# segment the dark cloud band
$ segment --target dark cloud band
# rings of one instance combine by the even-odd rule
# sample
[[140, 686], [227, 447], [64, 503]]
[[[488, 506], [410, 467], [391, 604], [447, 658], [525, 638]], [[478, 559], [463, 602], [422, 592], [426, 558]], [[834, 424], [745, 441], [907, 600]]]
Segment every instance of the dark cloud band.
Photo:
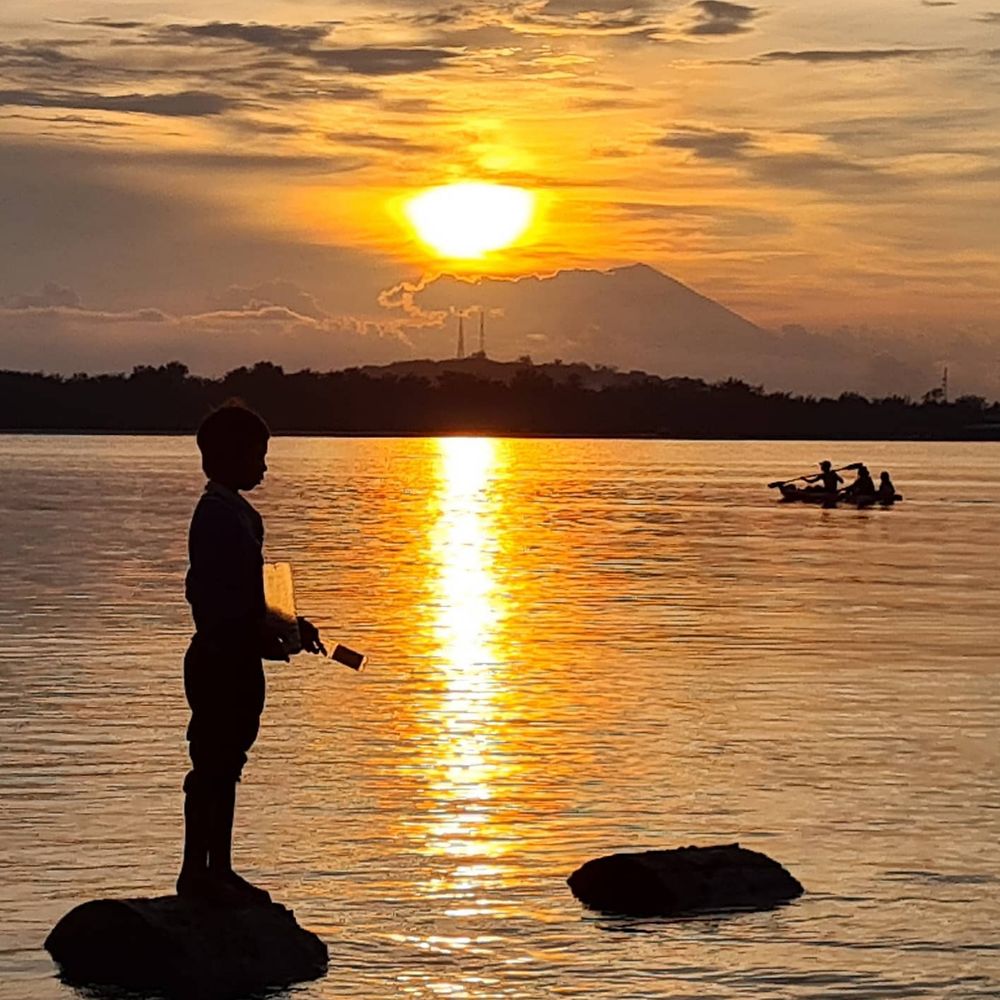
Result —
[[717, 0], [697, 0], [692, 5], [696, 11], [696, 22], [686, 30], [687, 35], [700, 36], [723, 36], [748, 32], [752, 22], [758, 15], [757, 9], [749, 6]]
[[238, 104], [235, 100], [216, 94], [199, 91], [186, 91], [169, 94], [134, 94], [109, 96], [91, 93], [72, 92], [46, 93], [30, 90], [12, 89], [0, 91], [0, 106], [44, 107], [146, 114], [170, 117], [208, 117], [221, 114]]

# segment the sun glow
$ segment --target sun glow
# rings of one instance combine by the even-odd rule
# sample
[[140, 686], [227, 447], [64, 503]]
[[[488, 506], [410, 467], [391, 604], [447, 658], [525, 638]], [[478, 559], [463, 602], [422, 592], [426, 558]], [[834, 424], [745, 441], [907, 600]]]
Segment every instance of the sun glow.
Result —
[[530, 192], [521, 188], [481, 182], [463, 182], [429, 189], [413, 197], [404, 204], [404, 212], [420, 239], [440, 256], [461, 259], [476, 259], [488, 252], [508, 247], [524, 234], [533, 219], [536, 197]]

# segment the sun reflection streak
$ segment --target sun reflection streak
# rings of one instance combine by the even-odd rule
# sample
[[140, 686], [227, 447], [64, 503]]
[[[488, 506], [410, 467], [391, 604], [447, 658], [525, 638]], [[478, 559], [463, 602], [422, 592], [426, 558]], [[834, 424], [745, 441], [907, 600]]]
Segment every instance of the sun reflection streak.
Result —
[[495, 515], [489, 488], [498, 468], [498, 442], [488, 438], [446, 438], [439, 441], [441, 487], [431, 541], [437, 572], [434, 631], [437, 644], [437, 664], [443, 683], [438, 709], [437, 759], [430, 782], [436, 805], [428, 833], [433, 851], [460, 857], [472, 857], [495, 853], [484, 831], [490, 820], [491, 781], [496, 775], [495, 723], [497, 690], [495, 641], [503, 614], [493, 573]]

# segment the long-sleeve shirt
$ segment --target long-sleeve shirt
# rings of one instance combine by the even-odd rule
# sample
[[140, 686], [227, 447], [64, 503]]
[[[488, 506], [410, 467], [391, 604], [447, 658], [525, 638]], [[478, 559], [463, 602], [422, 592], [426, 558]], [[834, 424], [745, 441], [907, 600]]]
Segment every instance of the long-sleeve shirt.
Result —
[[263, 520], [252, 505], [237, 493], [213, 481], [209, 481], [195, 508], [189, 531], [189, 566], [185, 588], [198, 634], [229, 646], [258, 649], [265, 612], [263, 577]]

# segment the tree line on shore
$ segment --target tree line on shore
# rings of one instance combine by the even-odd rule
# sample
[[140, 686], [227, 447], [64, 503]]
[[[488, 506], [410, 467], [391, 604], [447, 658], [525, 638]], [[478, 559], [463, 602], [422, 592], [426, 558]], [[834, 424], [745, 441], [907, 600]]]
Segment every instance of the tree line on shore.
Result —
[[585, 385], [577, 372], [559, 380], [526, 361], [507, 383], [443, 369], [436, 379], [349, 369], [334, 372], [288, 371], [268, 362], [240, 368], [215, 379], [192, 375], [183, 364], [176, 362], [157, 367], [139, 366], [127, 374], [61, 376], [0, 370], [0, 429], [8, 431], [191, 432], [209, 410], [235, 397], [259, 412], [276, 433], [372, 435], [464, 433], [612, 437], [851, 439], [1000, 439], [1000, 404], [969, 395], [948, 402], [937, 389], [918, 400], [897, 396], [871, 400], [851, 392], [829, 399], [767, 391], [736, 379], [713, 383], [685, 377], [667, 378], [635, 373], [626, 381], [599, 387]]

